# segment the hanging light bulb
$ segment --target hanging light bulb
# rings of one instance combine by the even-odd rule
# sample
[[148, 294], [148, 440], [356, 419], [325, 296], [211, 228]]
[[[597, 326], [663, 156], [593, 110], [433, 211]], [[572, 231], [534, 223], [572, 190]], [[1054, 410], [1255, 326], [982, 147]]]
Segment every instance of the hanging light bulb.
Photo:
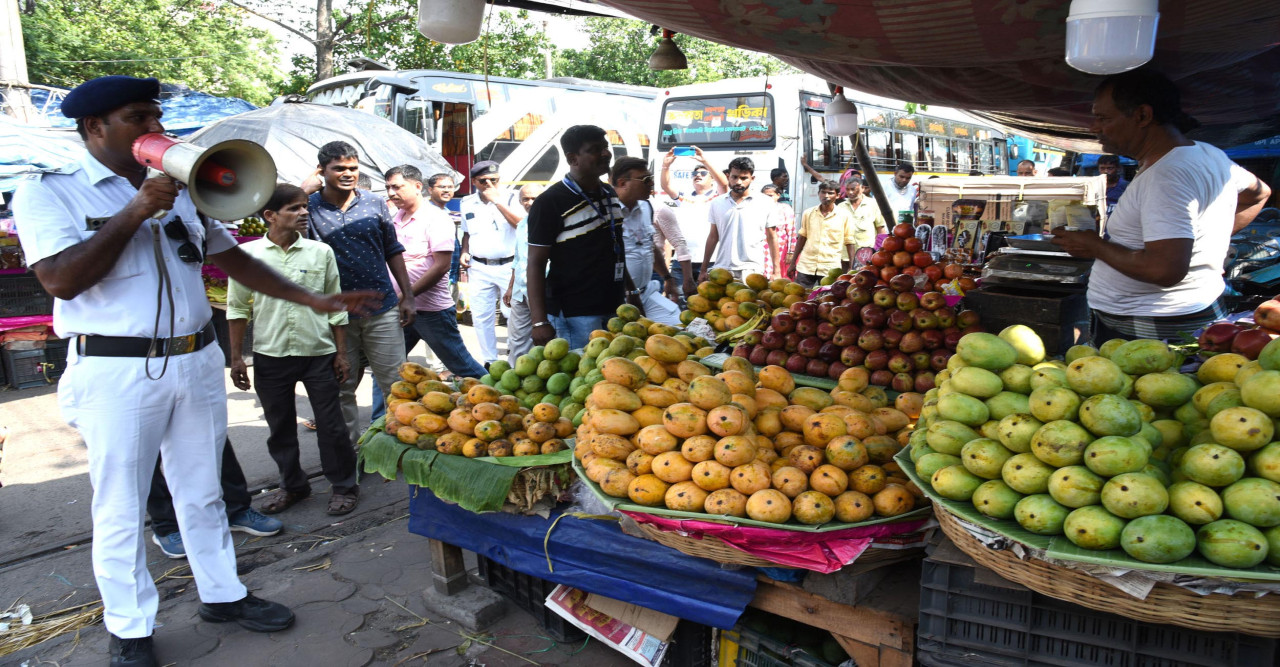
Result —
[[1066, 62], [1075, 69], [1092, 74], [1107, 75], [1132, 70], [1152, 59], [1159, 17], [1158, 0], [1072, 0], [1066, 23]]
[[464, 44], [474, 41], [479, 38], [486, 2], [474, 0], [419, 0], [417, 25], [420, 33], [429, 40], [449, 44]]
[[661, 39], [648, 61], [649, 68], [653, 70], [680, 70], [688, 68], [687, 58], [673, 39], [675, 32], [671, 30], [663, 29]]
[[858, 127], [857, 108], [844, 96], [842, 87], [836, 87], [834, 99], [827, 105], [824, 115], [827, 136], [851, 136], [857, 133]]

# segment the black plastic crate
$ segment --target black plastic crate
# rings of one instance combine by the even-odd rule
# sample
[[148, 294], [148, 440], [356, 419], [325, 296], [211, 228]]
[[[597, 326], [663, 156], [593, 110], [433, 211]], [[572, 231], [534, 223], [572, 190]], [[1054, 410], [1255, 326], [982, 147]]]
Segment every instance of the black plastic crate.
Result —
[[541, 628], [553, 639], [560, 642], [571, 642], [582, 641], [588, 635], [548, 608], [545, 603], [547, 597], [556, 588], [557, 584], [537, 577], [519, 572], [477, 553], [480, 577], [488, 588], [506, 597], [523, 610], [534, 616]]
[[41, 349], [27, 350], [12, 350], [4, 349], [3, 353], [5, 372], [10, 386], [15, 389], [23, 389], [44, 386], [48, 383], [44, 372], [45, 350]]
[[0, 318], [36, 315], [47, 315], [52, 313], [53, 297], [45, 291], [33, 273], [24, 274], [0, 274]]
[[682, 619], [678, 624], [669, 644], [667, 651], [659, 667], [705, 667], [715, 664], [713, 646], [713, 631], [711, 627]]
[[56, 380], [62, 376], [67, 364], [69, 339], [47, 339], [45, 347], [45, 358], [44, 373], [47, 380], [52, 381]]
[[1096, 611], [1029, 591], [981, 584], [974, 581], [975, 568], [925, 558], [922, 565], [919, 624], [917, 634], [918, 661], [927, 667], [955, 667], [979, 664], [1000, 667], [1260, 667], [1276, 664], [1276, 641], [1235, 633], [1214, 633], [1142, 622]]

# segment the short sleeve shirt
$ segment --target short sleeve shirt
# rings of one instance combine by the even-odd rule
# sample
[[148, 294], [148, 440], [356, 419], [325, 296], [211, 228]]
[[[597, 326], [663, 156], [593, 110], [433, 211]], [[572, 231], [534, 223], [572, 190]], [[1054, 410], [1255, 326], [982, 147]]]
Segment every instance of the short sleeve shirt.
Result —
[[396, 306], [397, 300], [387, 269], [387, 261], [391, 256], [405, 252], [404, 246], [400, 243], [385, 200], [365, 190], [355, 190], [355, 198], [345, 211], [324, 200], [320, 191], [309, 197], [309, 212], [311, 236], [328, 244], [334, 251], [338, 265], [343, 291], [362, 290], [377, 290], [385, 295], [381, 307], [371, 315], [380, 314]]
[[872, 198], [864, 195], [857, 206], [855, 207], [847, 200], [841, 203], [839, 207], [850, 212], [854, 231], [854, 244], [856, 248], [869, 247], [874, 247], [877, 234], [887, 232], [886, 224], [879, 207]]
[[[405, 248], [404, 259], [410, 283], [414, 283], [434, 265], [436, 252], [454, 252], [455, 228], [448, 212], [425, 199], [413, 216], [406, 216], [403, 210], [396, 213], [393, 219], [399, 240]], [[450, 293], [449, 278], [447, 272], [431, 287], [415, 296], [415, 310], [435, 313], [455, 306]]]
[[802, 217], [799, 235], [806, 237], [806, 244], [796, 264], [797, 272], [815, 276], [831, 268], [839, 267], [845, 257], [845, 246], [855, 244], [854, 227], [850, 207], [835, 205], [829, 214], [824, 214], [818, 206], [808, 209]]
[[595, 200], [615, 222], [602, 218], [596, 208], [561, 182], [556, 182], [535, 200], [528, 217], [528, 244], [550, 248], [550, 259], [546, 285], [546, 310], [549, 315], [573, 316], [601, 316], [611, 314], [623, 301], [623, 281], [614, 279], [616, 263], [621, 259], [616, 249], [622, 249], [621, 226], [621, 205], [610, 189], [605, 189], [604, 200]]
[[709, 209], [710, 221], [718, 230], [719, 242], [713, 259], [713, 267], [746, 272], [763, 272], [767, 253], [766, 229], [777, 226], [779, 216], [775, 200], [760, 194], [748, 194], [736, 202], [731, 196], [720, 197], [712, 201]]
[[1106, 223], [1106, 232], [1111, 242], [1132, 249], [1140, 249], [1147, 242], [1169, 239], [1192, 239], [1193, 249], [1187, 274], [1177, 285], [1167, 288], [1129, 278], [1104, 262], [1095, 260], [1091, 271], [1087, 296], [1090, 307], [1109, 314], [1123, 316], [1174, 316], [1195, 313], [1215, 302], [1224, 290], [1222, 272], [1229, 245], [1239, 191], [1253, 183], [1253, 177], [1229, 159], [1222, 150], [1197, 141], [1193, 146], [1176, 147], [1137, 175], [1129, 184]]
[[[513, 257], [516, 240], [515, 227], [509, 223], [495, 204], [482, 202], [478, 193], [463, 197], [459, 205], [462, 220], [461, 231], [469, 235], [468, 250], [473, 257], [495, 260]], [[514, 193], [504, 192], [502, 196], [506, 197], [504, 204], [509, 210], [520, 210]]]
[[[149, 219], [141, 224], [104, 278], [71, 300], [54, 299], [54, 328], [58, 336], [95, 335], [138, 337], [187, 335], [201, 330], [213, 316], [205, 292], [200, 264], [180, 261], [176, 253], [182, 242], [168, 238], [162, 227], [175, 218], [181, 219], [192, 243], [205, 248], [206, 255], [216, 255], [237, 245], [233, 237], [216, 221], [204, 226], [186, 189], [180, 191], [173, 208], [160, 222]], [[28, 264], [32, 265], [92, 238], [102, 224], [122, 210], [138, 192], [127, 178], [119, 176], [86, 152], [79, 161], [52, 172], [32, 176], [18, 187], [12, 203], [19, 236]], [[156, 295], [161, 286], [156, 256], [157, 244], [173, 285], [174, 329], [169, 330], [170, 310], [167, 298], [161, 301], [158, 330], [156, 323]]]

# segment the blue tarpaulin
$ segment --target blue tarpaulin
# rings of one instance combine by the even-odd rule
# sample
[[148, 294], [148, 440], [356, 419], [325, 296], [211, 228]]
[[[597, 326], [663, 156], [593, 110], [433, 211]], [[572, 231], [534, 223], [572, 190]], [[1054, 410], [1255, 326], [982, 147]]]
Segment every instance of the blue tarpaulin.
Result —
[[1280, 136], [1277, 136], [1226, 149], [1226, 154], [1233, 160], [1260, 158], [1273, 158], [1280, 157]]
[[[615, 521], [565, 517], [554, 526], [544, 554], [544, 539], [562, 510], [553, 510], [550, 519], [501, 512], [477, 514], [439, 500], [426, 488], [411, 487], [409, 531], [472, 551], [522, 573], [723, 629], [731, 629], [756, 591], [755, 569], [727, 570], [712, 561], [690, 556], [657, 543], [624, 534]], [[547, 553], [555, 569], [548, 571]]]
[[[259, 108], [243, 99], [220, 97], [170, 84], [162, 84], [161, 105], [164, 116], [162, 120], [166, 131], [181, 136], [191, 133], [217, 120]], [[75, 121], [62, 115], [56, 105], [46, 115], [52, 127], [74, 127]], [[41, 89], [31, 89], [32, 104], [38, 108], [43, 107], [50, 93]]]

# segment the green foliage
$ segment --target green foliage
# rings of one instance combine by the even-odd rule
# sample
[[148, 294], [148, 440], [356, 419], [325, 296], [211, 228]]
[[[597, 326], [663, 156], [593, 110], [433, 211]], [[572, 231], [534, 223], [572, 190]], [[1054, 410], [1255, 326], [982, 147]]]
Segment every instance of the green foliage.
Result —
[[165, 83], [178, 83], [214, 95], [239, 97], [256, 104], [268, 104], [280, 78], [274, 64], [277, 58], [274, 38], [265, 31], [246, 25], [241, 12], [227, 4], [195, 2], [187, 0], [42, 0], [34, 4], [34, 12], [20, 16], [31, 82], [68, 88], [90, 78], [111, 74], [158, 77]]
[[595, 17], [583, 19], [583, 30], [589, 35], [590, 43], [586, 49], [570, 49], [557, 53], [555, 72], [556, 76], [568, 76], [636, 85], [666, 87], [731, 78], [796, 73], [795, 69], [768, 55], [744, 50], [685, 35], [677, 35], [674, 39], [688, 58], [689, 70], [657, 71], [648, 69], [648, 60], [658, 41], [649, 34], [649, 24], [637, 20]]

